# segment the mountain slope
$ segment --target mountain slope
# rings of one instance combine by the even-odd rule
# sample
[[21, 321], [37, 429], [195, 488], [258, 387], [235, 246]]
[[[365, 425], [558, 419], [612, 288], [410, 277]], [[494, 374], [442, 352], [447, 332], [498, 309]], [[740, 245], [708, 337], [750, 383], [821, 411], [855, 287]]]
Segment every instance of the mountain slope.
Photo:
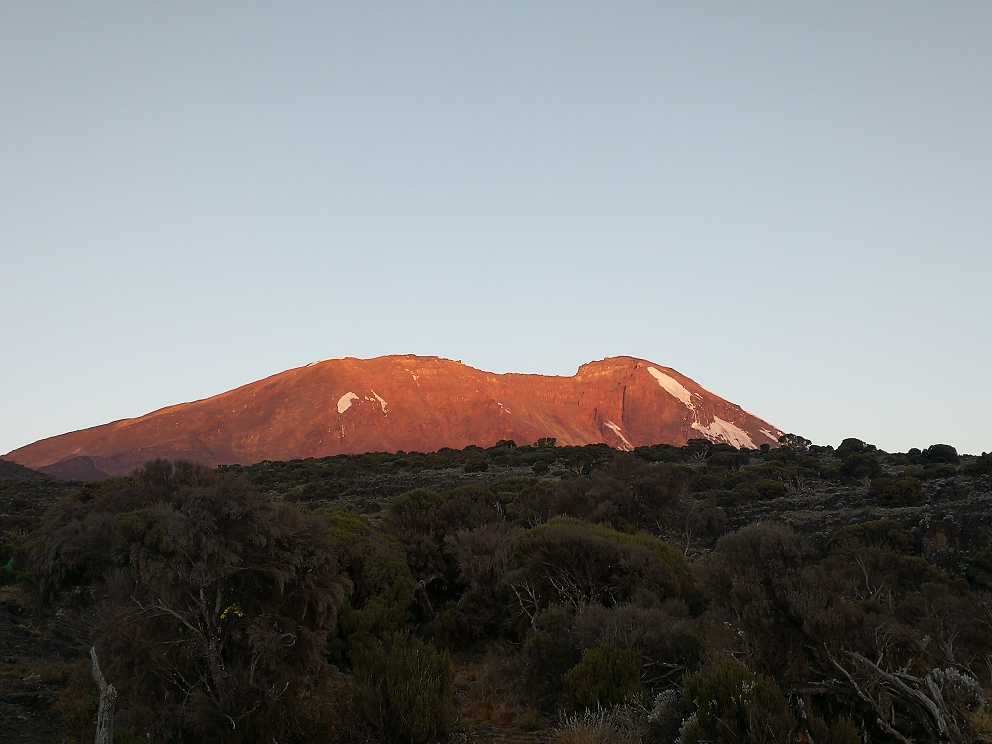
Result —
[[632, 357], [617, 357], [582, 365], [574, 376], [495, 374], [442, 358], [401, 355], [362, 360], [353, 358], [328, 360], [293, 369], [206, 399], [167, 407], [145, 415], [50, 438], [13, 450], [4, 459], [57, 474], [57, 464], [84, 458], [88, 466], [108, 474], [124, 474], [153, 457], [183, 458], [211, 465], [290, 459], [372, 451], [432, 451], [443, 447], [488, 446], [503, 438], [526, 444], [548, 435], [569, 446], [600, 442], [622, 449], [659, 443], [682, 444], [691, 438], [703, 437], [744, 448], [776, 443], [780, 430], [713, 394], [673, 369]]

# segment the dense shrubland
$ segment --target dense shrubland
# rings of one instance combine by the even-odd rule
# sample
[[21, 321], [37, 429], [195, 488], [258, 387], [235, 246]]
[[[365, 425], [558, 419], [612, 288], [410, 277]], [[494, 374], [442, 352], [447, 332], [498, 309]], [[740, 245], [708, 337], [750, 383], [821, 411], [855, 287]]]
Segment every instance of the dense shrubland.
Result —
[[[499, 446], [489, 449], [368, 455], [210, 470], [181, 463], [153, 462], [131, 477], [68, 488], [32, 530], [4, 535], [3, 545], [37, 600], [39, 612], [76, 612], [92, 618], [91, 637], [106, 675], [120, 691], [116, 723], [119, 741], [433, 742], [495, 728], [533, 729], [562, 744], [585, 742], [951, 742], [992, 741], [992, 631], [992, 456], [964, 457], [945, 444], [893, 455], [853, 438], [834, 449], [788, 434], [779, 448], [745, 453], [698, 439], [681, 448], [658, 446], [621, 454], [605, 447]], [[76, 673], [59, 699], [68, 732], [79, 741], [90, 737], [96, 691], [86, 674]]]

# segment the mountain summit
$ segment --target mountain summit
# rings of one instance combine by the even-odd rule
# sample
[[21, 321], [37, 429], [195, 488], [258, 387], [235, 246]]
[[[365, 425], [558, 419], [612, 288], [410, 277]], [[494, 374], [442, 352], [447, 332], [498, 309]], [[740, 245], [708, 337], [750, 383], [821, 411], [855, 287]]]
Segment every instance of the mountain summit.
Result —
[[776, 443], [780, 430], [712, 393], [671, 368], [633, 357], [615, 357], [582, 365], [573, 377], [485, 372], [446, 358], [399, 355], [368, 359], [344, 358], [317, 362], [286, 371], [206, 399], [171, 406], [140, 416], [45, 439], [7, 453], [4, 459], [66, 477], [125, 474], [151, 458], [183, 458], [210, 465], [278, 460], [380, 451], [432, 451], [443, 447], [488, 446], [507, 438], [521, 444], [552, 436], [562, 445], [604, 443], [619, 449], [662, 443], [681, 445], [691, 438], [704, 438], [746, 449]]

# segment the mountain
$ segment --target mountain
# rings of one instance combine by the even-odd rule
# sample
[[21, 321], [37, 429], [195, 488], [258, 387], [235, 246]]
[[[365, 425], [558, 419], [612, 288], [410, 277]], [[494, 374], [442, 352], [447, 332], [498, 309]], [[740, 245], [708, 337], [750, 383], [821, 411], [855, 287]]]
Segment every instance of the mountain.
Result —
[[3, 458], [58, 477], [95, 477], [124, 474], [152, 458], [182, 458], [211, 465], [291, 459], [379, 451], [432, 451], [443, 447], [488, 446], [506, 438], [522, 444], [553, 436], [563, 446], [604, 442], [619, 449], [662, 443], [680, 445], [692, 438], [704, 438], [746, 449], [776, 443], [780, 430], [710, 392], [674, 369], [633, 357], [615, 357], [582, 365], [574, 376], [490, 373], [445, 358], [399, 355], [368, 359], [344, 358], [311, 363], [203, 400], [171, 406], [144, 415], [45, 439], [10, 452]]
[[0, 459], [0, 481], [45, 481], [49, 480], [45, 475], [36, 471], [27, 468], [14, 462], [4, 459]]

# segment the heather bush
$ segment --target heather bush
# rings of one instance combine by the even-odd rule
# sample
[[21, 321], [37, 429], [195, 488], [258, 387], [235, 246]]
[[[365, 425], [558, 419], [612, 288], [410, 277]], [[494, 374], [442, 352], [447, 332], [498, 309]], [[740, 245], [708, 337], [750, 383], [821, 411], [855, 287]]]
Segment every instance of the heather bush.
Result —
[[382, 643], [362, 650], [355, 660], [356, 697], [360, 708], [374, 728], [388, 741], [399, 744], [428, 742], [446, 735], [453, 719], [453, 697], [449, 655], [422, 641], [397, 633]]
[[786, 677], [803, 673], [805, 637], [801, 619], [805, 566], [814, 559], [815, 553], [807, 540], [790, 528], [780, 525], [759, 523], [745, 527], [720, 539], [714, 553], [706, 563], [704, 572], [707, 592], [712, 601], [710, 614], [732, 624], [740, 630], [741, 641], [757, 670]]
[[635, 648], [601, 645], [583, 651], [581, 661], [566, 673], [564, 680], [565, 692], [575, 708], [590, 708], [617, 705], [640, 691], [640, 656]]
[[859, 454], [867, 452], [875, 448], [859, 439], [851, 437], [844, 439], [835, 451], [836, 456], [843, 458], [853, 454]]
[[659, 607], [648, 608], [631, 605], [612, 607], [589, 605], [581, 609], [574, 620], [571, 632], [576, 645], [583, 649], [604, 646], [636, 649], [640, 659], [642, 680], [646, 686], [656, 687], [677, 681], [685, 671], [696, 669], [701, 659], [703, 651], [698, 620], [691, 617], [683, 602], [670, 601]]
[[882, 506], [916, 506], [923, 502], [922, 484], [918, 479], [910, 477], [877, 477], [872, 479], [869, 489], [869, 496], [877, 500]]
[[850, 479], [873, 478], [881, 473], [881, 465], [876, 455], [869, 452], [849, 454], [843, 458], [840, 469], [840, 474], [844, 477]]
[[96, 492], [96, 498], [74, 497], [58, 504], [46, 517], [28, 550], [40, 592], [47, 597], [87, 580], [93, 586], [96, 608], [95, 640], [105, 675], [119, 687], [134, 730], [163, 741], [197, 736], [216, 741], [265, 741], [292, 736], [306, 724], [296, 702], [305, 698], [328, 667], [324, 656], [350, 582], [340, 573], [338, 554], [319, 519], [303, 514], [291, 505], [272, 503], [240, 478], [189, 464], [158, 461], [150, 463], [131, 478], [106, 482]]
[[407, 563], [403, 545], [394, 537], [372, 526], [364, 517], [339, 509], [317, 512], [327, 526], [327, 534], [333, 544], [339, 546], [341, 566], [352, 583], [352, 590], [340, 611], [338, 637], [332, 645], [333, 660], [346, 666], [350, 664], [354, 647], [379, 640], [404, 628], [409, 620], [415, 583]]
[[697, 673], [688, 676], [684, 683], [685, 696], [694, 704], [695, 712], [690, 724], [680, 733], [680, 744], [701, 744], [708, 741], [735, 742], [754, 744], [780, 744], [789, 741], [795, 727], [795, 721], [784, 695], [774, 679], [753, 672], [738, 662], [731, 660], [721, 660], [713, 663]]
[[[138, 736], [165, 741], [438, 742], [455, 729], [485, 739], [491, 727], [535, 731], [542, 741], [641, 744], [752, 742], [846, 744], [863, 741], [936, 741], [934, 709], [948, 722], [947, 742], [992, 741], [990, 705], [992, 554], [987, 511], [992, 455], [952, 457], [940, 447], [893, 456], [853, 439], [834, 449], [796, 444], [743, 453], [711, 442], [619, 453], [604, 447], [509, 447], [340, 457], [208, 470], [185, 464], [156, 463], [130, 478], [60, 488], [67, 496], [32, 535], [6, 526], [0, 541], [0, 570], [13, 549], [15, 570], [30, 569], [29, 583], [0, 587], [3, 601], [35, 587], [43, 606], [38, 620], [7, 613], [28, 631], [16, 643], [32, 643], [34, 622], [59, 624], [84, 611], [107, 675], [123, 691], [117, 721], [122, 741]], [[95, 687], [82, 665], [55, 697], [66, 737], [91, 738]], [[0, 479], [0, 511], [22, 509], [35, 498]], [[464, 472], [477, 459], [490, 463], [486, 477]], [[548, 477], [534, 477], [528, 469], [538, 461], [552, 464]], [[51, 646], [72, 653], [60, 635]]]
[[754, 489], [760, 499], [772, 499], [784, 497], [787, 492], [785, 484], [780, 480], [774, 480], [765, 478], [758, 481], [754, 484]]
[[525, 684], [539, 702], [547, 707], [553, 707], [562, 694], [564, 674], [579, 662], [581, 653], [573, 634], [573, 614], [562, 606], [553, 605], [536, 615], [525, 639], [522, 650], [525, 669]]
[[862, 744], [862, 738], [859, 727], [855, 721], [846, 717], [841, 717], [829, 722], [812, 715], [808, 720], [807, 725], [812, 741], [818, 744]]
[[940, 463], [957, 464], [960, 459], [956, 448], [947, 444], [933, 444], [922, 451], [922, 458], [925, 462], [932, 463]]
[[983, 453], [982, 455], [971, 460], [965, 467], [965, 472], [972, 476], [988, 475], [992, 475], [992, 453]]
[[530, 592], [540, 609], [558, 603], [576, 609], [588, 603], [618, 604], [624, 602], [654, 605], [670, 598], [696, 598], [696, 592], [692, 576], [684, 558], [676, 549], [657, 538], [644, 533], [630, 534], [569, 518], [559, 518], [518, 534], [506, 579], [516, 590]]

